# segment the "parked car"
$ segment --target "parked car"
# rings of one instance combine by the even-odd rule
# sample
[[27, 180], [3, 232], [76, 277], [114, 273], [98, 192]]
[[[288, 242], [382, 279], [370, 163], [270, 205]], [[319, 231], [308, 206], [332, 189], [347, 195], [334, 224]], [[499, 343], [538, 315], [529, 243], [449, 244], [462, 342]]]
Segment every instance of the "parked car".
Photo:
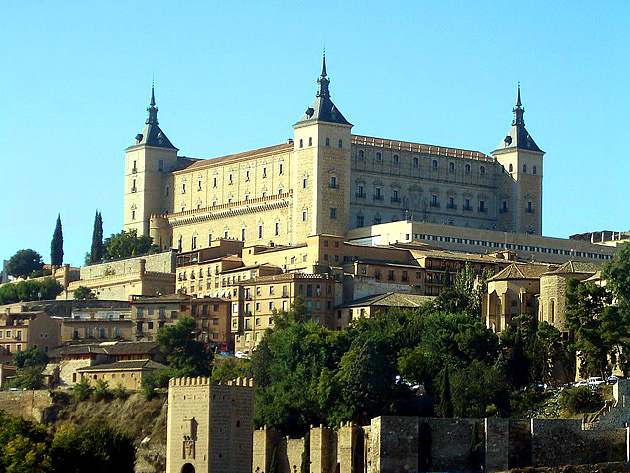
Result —
[[585, 380], [581, 380], [572, 384], [574, 385], [572, 386], [577, 387], [585, 387], [589, 385], [587, 381]]
[[587, 382], [590, 387], [595, 387], [601, 385], [606, 383], [602, 377], [589, 377], [588, 381]]
[[613, 375], [606, 378], [606, 384], [613, 385], [617, 383], [619, 379], [619, 377], [615, 375]]

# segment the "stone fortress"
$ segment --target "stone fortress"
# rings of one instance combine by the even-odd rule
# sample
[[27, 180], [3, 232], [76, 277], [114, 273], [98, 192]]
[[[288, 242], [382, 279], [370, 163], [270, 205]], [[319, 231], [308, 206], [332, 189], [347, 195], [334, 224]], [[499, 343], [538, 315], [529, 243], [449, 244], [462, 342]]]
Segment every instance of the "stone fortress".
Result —
[[170, 380], [168, 394], [167, 435], [167, 473], [205, 473], [217, 471], [236, 473], [265, 473], [273, 469], [280, 473], [295, 473], [306, 470], [311, 473], [367, 473], [503, 471], [513, 468], [572, 465], [605, 462], [626, 462], [630, 460], [630, 428], [622, 426], [628, 420], [627, 397], [630, 390], [630, 383], [622, 379], [614, 388], [615, 403], [589, 426], [576, 419], [454, 419], [384, 416], [373, 418], [369, 425], [362, 426], [344, 422], [336, 430], [323, 426], [311, 426], [308, 437], [298, 438], [282, 437], [278, 432], [265, 428], [253, 430], [253, 380], [240, 378], [223, 385], [213, 385], [208, 378], [176, 378]]
[[150, 235], [162, 249], [175, 248], [186, 251], [210, 246], [212, 240], [220, 237], [244, 240], [248, 245], [273, 243], [284, 245], [305, 242], [308, 236], [325, 233], [345, 237], [350, 229], [406, 219], [469, 228], [542, 235], [542, 184], [544, 155], [525, 128], [519, 87], [511, 128], [491, 156], [475, 151], [355, 135], [351, 133], [352, 126], [332, 102], [324, 57], [315, 101], [294, 125], [294, 137], [285, 143], [210, 159], [195, 159], [181, 156], [159, 126], [154, 91], [151, 97], [145, 128], [126, 150], [124, 212], [124, 229]]

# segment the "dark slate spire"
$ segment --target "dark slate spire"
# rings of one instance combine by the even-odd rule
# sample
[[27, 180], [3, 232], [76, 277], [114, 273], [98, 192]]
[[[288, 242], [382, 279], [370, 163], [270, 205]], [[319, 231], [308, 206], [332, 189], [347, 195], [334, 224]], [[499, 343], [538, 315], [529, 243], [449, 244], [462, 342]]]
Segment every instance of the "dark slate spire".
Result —
[[512, 149], [516, 148], [521, 149], [539, 152], [543, 152], [538, 147], [525, 128], [524, 119], [524, 108], [522, 107], [520, 86], [520, 82], [517, 89], [517, 96], [516, 103], [513, 109], [513, 113], [514, 115], [511, 129], [500, 144], [496, 151], [500, 151], [506, 149]]
[[330, 81], [327, 76], [325, 57], [325, 52], [322, 61], [322, 65], [321, 74], [317, 81], [318, 85], [318, 89], [315, 102], [307, 109], [305, 113], [300, 119], [298, 123], [309, 121], [320, 121], [350, 125], [350, 124], [343, 116], [335, 106], [330, 99], [330, 94], [329, 87]]
[[145, 145], [150, 146], [176, 149], [159, 127], [157, 116], [158, 110], [155, 99], [154, 85], [152, 85], [151, 99], [149, 107], [147, 108], [148, 114], [144, 130], [135, 137], [135, 141], [131, 146]]
[[152, 88], [150, 105], [147, 109], [148, 113], [148, 117], [146, 122], [144, 123], [149, 124], [153, 124], [158, 125], [158, 121], [157, 116], [158, 109], [156, 106], [154, 90], [154, 84], [152, 84]]

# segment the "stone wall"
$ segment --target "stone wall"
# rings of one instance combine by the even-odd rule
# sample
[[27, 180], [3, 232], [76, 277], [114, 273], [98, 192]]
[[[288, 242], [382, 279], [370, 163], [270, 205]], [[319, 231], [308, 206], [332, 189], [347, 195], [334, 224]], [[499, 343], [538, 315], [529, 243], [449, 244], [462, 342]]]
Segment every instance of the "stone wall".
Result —
[[[105, 276], [135, 274], [141, 272], [175, 273], [176, 263], [176, 251], [169, 251], [161, 253], [122, 259], [86, 266], [80, 268], [80, 281], [101, 278]], [[143, 259], [145, 263], [140, 263]]]
[[39, 422], [43, 422], [48, 408], [52, 407], [53, 403], [52, 397], [48, 390], [37, 390], [35, 391], [0, 391], [0, 410], [14, 416], [19, 416]]
[[[384, 416], [372, 419], [370, 426], [361, 427], [351, 424], [342, 424], [336, 432], [324, 426], [310, 427], [310, 473], [346, 473], [457, 472], [485, 471], [489, 472], [504, 471], [514, 468], [572, 465], [626, 460], [628, 429], [583, 430], [579, 420], [563, 419], [536, 419], [518, 420], [494, 418], [482, 419], [451, 419]], [[277, 451], [278, 469], [279, 473], [293, 473], [299, 471], [305, 446], [305, 439], [280, 438], [279, 434], [263, 428], [254, 434], [254, 462], [252, 472], [257, 473], [268, 471], [273, 450]]]

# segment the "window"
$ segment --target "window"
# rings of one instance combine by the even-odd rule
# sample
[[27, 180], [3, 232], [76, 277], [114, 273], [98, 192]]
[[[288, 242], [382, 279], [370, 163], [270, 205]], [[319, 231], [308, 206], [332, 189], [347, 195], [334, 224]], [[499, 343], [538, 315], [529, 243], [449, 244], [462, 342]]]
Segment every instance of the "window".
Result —
[[278, 190], [278, 194], [281, 195], [283, 194], [283, 189], [281, 186]]
[[330, 208], [330, 219], [336, 219], [336, 208]]
[[470, 164], [466, 164], [465, 167], [465, 173], [469, 174], [471, 170]]
[[534, 165], [533, 167], [532, 174], [536, 175], [537, 173], [537, 167]]
[[392, 160], [392, 161], [394, 165], [398, 165], [399, 163], [399, 156], [396, 154], [394, 154]]
[[263, 198], [266, 197], [267, 192], [266, 191], [265, 189], [264, 189], [261, 194], [261, 198], [262, 196]]
[[[230, 230], [226, 229], [224, 231], [224, 238], [227, 238], [225, 239], [229, 238], [229, 231]], [[244, 236], [244, 233], [243, 234]]]
[[133, 160], [132, 172], [134, 173], [137, 172], [137, 161], [135, 160]]
[[439, 168], [438, 167], [438, 162], [437, 160], [433, 160], [432, 163], [432, 167], [435, 169]]
[[419, 165], [419, 158], [417, 157], [413, 157], [413, 167], [418, 167]]
[[479, 171], [480, 175], [485, 175], [485, 166], [480, 166]]
[[198, 182], [197, 180], [198, 186], [198, 191], [201, 191], [202, 189], [202, 178], [200, 177], [198, 177]]
[[303, 148], [303, 139], [300, 139], [299, 142], [299, 148]]
[[261, 222], [258, 227], [258, 237], [259, 239], [263, 237], [263, 225]]
[[248, 181], [250, 180], [250, 171], [248, 168], [245, 173], [245, 180]]
[[377, 152], [375, 156], [376, 156], [375, 158], [377, 162], [381, 162], [382, 160], [382, 154], [379, 152]]
[[399, 200], [399, 191], [395, 189], [392, 192], [392, 202], [398, 202]]
[[358, 155], [359, 158], [362, 159], [364, 158], [364, 152], [363, 150], [359, 150]]
[[279, 236], [280, 229], [280, 225], [279, 222], [275, 222], [274, 229], [274, 234], [275, 236]]
[[455, 207], [454, 201], [454, 197], [450, 196], [448, 198], [447, 208], [450, 209], [454, 209]]
[[485, 202], [484, 200], [480, 200], [479, 203], [479, 212], [484, 212], [486, 211]]
[[244, 198], [246, 201], [249, 200], [249, 192], [248, 190], [245, 194]]
[[472, 210], [470, 202], [470, 199], [466, 198], [464, 200], [464, 206], [463, 210], [467, 210], [468, 211]]
[[338, 148], [343, 148], [343, 141], [340, 139], [339, 138], [338, 144]]
[[330, 146], [330, 142], [329, 138], [326, 138], [325, 141], [325, 146], [328, 147]]
[[262, 168], [262, 177], [265, 178], [267, 177], [267, 169], [266, 165], [263, 165]]
[[132, 220], [135, 220], [136, 216], [136, 212], [135, 209], [132, 209], [131, 212], [131, 216]]
[[213, 178], [213, 188], [216, 188], [217, 186], [217, 178], [215, 175]]
[[449, 171], [450, 173], [454, 173], [455, 171], [455, 164], [454, 162], [450, 162], [449, 165]]
[[184, 182], [186, 181], [182, 182], [182, 194], [185, 194], [186, 192], [186, 182]]
[[500, 213], [506, 213], [508, 209], [508, 204], [507, 200], [503, 200], [501, 206]]
[[[245, 233], [246, 229], [244, 228], [245, 227], [241, 228], [241, 241], [245, 241]], [[225, 236], [227, 239], [227, 229], [226, 232], [226, 236]]]
[[283, 175], [283, 163], [279, 163], [279, 175]]
[[332, 188], [337, 188], [337, 185], [336, 176], [331, 176], [330, 179], [330, 183], [329, 187]]
[[359, 185], [361, 184], [357, 185], [356, 194], [357, 197], [364, 197], [364, 189], [363, 185]]
[[532, 201], [528, 201], [527, 204], [526, 212], [529, 213], [533, 213], [533, 208]]
[[525, 164], [523, 164], [523, 173], [526, 173], [527, 171], [527, 165]]
[[432, 194], [431, 197], [430, 205], [434, 207], [438, 207], [438, 198], [437, 194]]
[[159, 160], [158, 163], [158, 171], [161, 172], [163, 171], [163, 160]]
[[356, 226], [359, 227], [363, 227], [364, 225], [364, 216], [360, 215], [359, 214], [356, 218]]
[[513, 172], [513, 164], [511, 163], [510, 162], [509, 167], [508, 169], [510, 173]]
[[381, 200], [382, 198], [381, 191], [380, 187], [375, 187], [374, 199], [377, 200]]
[[233, 173], [230, 171], [228, 174], [228, 184], [231, 185], [233, 184]]
[[309, 178], [305, 177], [304, 176], [302, 184], [304, 189], [306, 189], [308, 185], [308, 179]]
[[302, 220], [303, 222], [307, 221], [308, 214], [307, 210], [303, 210], [302, 213]]
[[197, 245], [197, 237], [198, 236], [194, 235], [192, 237], [191, 247], [193, 250], [196, 249]]
[[308, 140], [308, 146], [312, 146], [312, 137], [309, 137]]
[[169, 186], [166, 186], [165, 189], [165, 196], [167, 196], [168, 198], [169, 194]]

